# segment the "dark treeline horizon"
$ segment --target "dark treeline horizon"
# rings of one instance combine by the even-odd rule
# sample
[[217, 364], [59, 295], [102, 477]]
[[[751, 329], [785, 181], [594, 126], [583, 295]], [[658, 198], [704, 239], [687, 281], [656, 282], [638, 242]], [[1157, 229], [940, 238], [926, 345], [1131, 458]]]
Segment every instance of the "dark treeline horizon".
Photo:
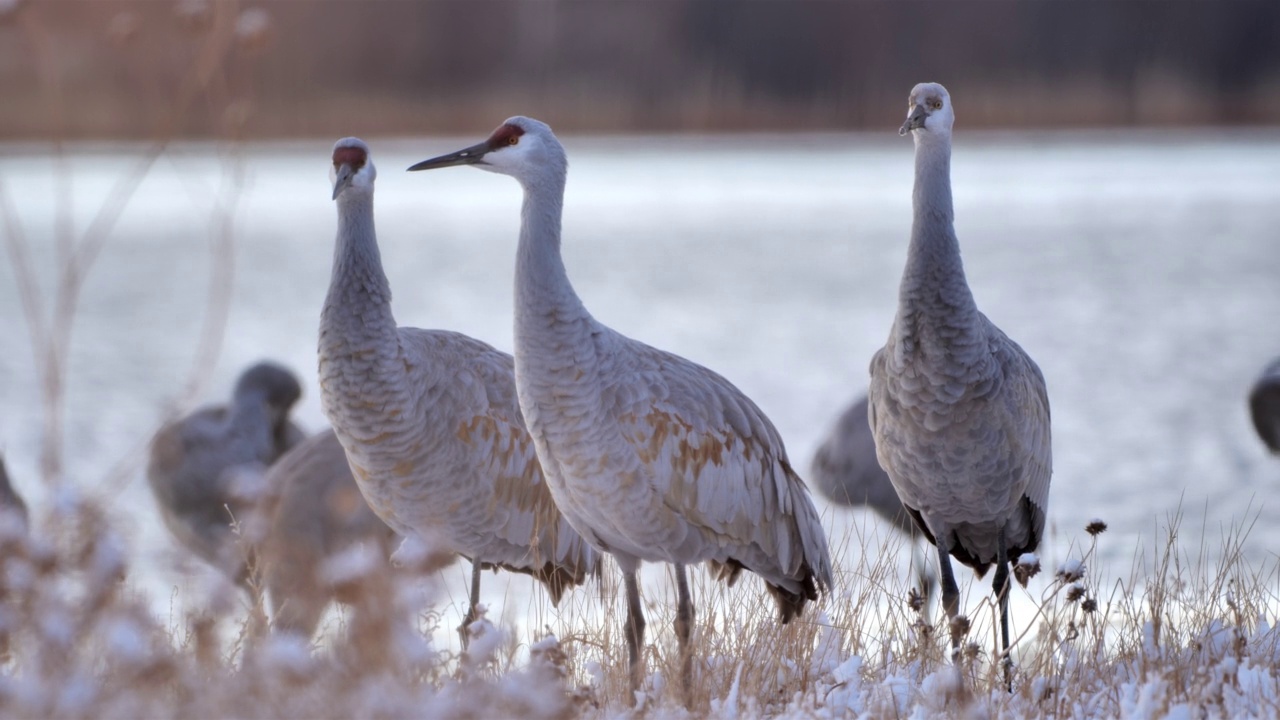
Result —
[[29, 0], [0, 19], [1, 138], [143, 138], [159, 133], [189, 137], [318, 137], [484, 131], [511, 114], [529, 114], [571, 131], [787, 130], [884, 128], [899, 123], [911, 85], [925, 80], [945, 83], [954, 95], [959, 122], [971, 127], [1046, 127], [1263, 125], [1280, 123], [1280, 3], [1273, 0], [1054, 2], [995, 0], [621, 0], [438, 0], [203, 3], [199, 0]]

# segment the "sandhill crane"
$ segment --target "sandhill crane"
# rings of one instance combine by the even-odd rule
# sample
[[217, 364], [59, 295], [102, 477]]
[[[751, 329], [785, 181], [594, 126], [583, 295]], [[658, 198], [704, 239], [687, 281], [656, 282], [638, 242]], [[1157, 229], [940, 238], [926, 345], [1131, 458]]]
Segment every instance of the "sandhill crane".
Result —
[[335, 584], [325, 577], [324, 563], [364, 542], [372, 545], [381, 572], [397, 535], [370, 510], [352, 476], [345, 453], [333, 430], [324, 430], [299, 443], [270, 467], [265, 482], [275, 495], [268, 519], [269, 526], [261, 548], [263, 583], [269, 597], [275, 629], [311, 637], [330, 600], [352, 605], [360, 600], [361, 588]]
[[[953, 111], [949, 94], [940, 84], [917, 84], [910, 94], [909, 115], [900, 132], [913, 134], [915, 149], [914, 215], [907, 260], [900, 286], [897, 313], [885, 347], [875, 353], [870, 366], [870, 420], [879, 459], [920, 530], [938, 547], [943, 605], [953, 622], [959, 613], [958, 590], [949, 560], [953, 556], [981, 576], [994, 563], [994, 590], [1000, 601], [1003, 662], [1008, 678], [1008, 559], [1036, 549], [1043, 531], [1051, 473], [1050, 413], [1045, 381], [1033, 359], [978, 310], [965, 277], [953, 223], [950, 164]], [[953, 648], [961, 637], [953, 629]]]
[[[29, 521], [29, 514], [27, 505], [22, 497], [11, 484], [3, 454], [0, 454], [0, 523], [11, 524], [10, 528], [0, 527], [0, 538], [7, 534], [25, 534]], [[12, 530], [12, 533], [4, 533], [6, 529]]]
[[248, 565], [232, 529], [232, 523], [248, 519], [259, 499], [255, 489], [242, 486], [245, 475], [260, 473], [305, 436], [288, 418], [288, 413], [301, 394], [301, 387], [292, 372], [276, 364], [263, 361], [247, 369], [239, 377], [229, 406], [208, 406], [163, 426], [152, 439], [146, 476], [166, 526], [179, 542], [241, 584], [247, 582]]
[[1272, 453], [1280, 454], [1280, 359], [1277, 359], [1267, 366], [1250, 391], [1249, 398], [1251, 417], [1257, 433]]
[[332, 156], [333, 197], [338, 208], [338, 226], [331, 283], [322, 309], [319, 340], [319, 375], [323, 408], [344, 448], [359, 487], [374, 512], [399, 534], [467, 556], [473, 563], [470, 603], [462, 630], [475, 618], [481, 568], [498, 567], [532, 575], [544, 584], [556, 604], [566, 588], [581, 583], [598, 568], [599, 556], [563, 518], [553, 500], [518, 407], [512, 357], [482, 342], [455, 332], [398, 327], [391, 311], [391, 293], [378, 250], [373, 215], [374, 168], [367, 145], [355, 137], [337, 141]]
[[694, 618], [685, 565], [707, 560], [718, 577], [732, 583], [745, 568], [759, 575], [776, 601], [782, 623], [791, 620], [833, 583], [824, 531], [802, 480], [791, 468], [780, 435], [756, 405], [723, 377], [690, 361], [623, 336], [592, 318], [574, 291], [562, 262], [560, 228], [568, 159], [547, 124], [524, 117], [512, 117], [480, 144], [412, 166], [411, 171], [466, 164], [515, 177], [523, 187], [524, 197], [515, 276], [515, 358], [520, 403], [558, 507], [593, 545], [613, 555], [623, 570], [628, 601], [627, 635], [632, 687], [637, 690], [645, 678], [641, 654], [644, 626], [636, 573], [641, 560], [673, 563], [679, 600], [675, 628], [680, 647], [682, 683], [687, 703], [692, 674], [689, 637]]
[[840, 416], [816, 451], [810, 464], [809, 478], [820, 493], [835, 504], [851, 507], [866, 506], [912, 540], [913, 563], [918, 565], [917, 581], [926, 606], [932, 596], [935, 583], [926, 563], [916, 561], [916, 544], [918, 531], [909, 513], [905, 510], [888, 475], [880, 465], [876, 455], [875, 443], [868, 419], [868, 398], [864, 395], [858, 397]]

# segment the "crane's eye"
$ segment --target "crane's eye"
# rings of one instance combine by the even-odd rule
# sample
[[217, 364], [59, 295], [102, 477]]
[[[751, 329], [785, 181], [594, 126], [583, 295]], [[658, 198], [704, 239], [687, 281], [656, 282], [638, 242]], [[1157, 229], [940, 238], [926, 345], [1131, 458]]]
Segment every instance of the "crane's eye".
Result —
[[519, 136], [515, 135], [511, 135], [508, 139], [508, 145], [511, 146], [517, 145], [519, 141]]
[[940, 110], [943, 105], [942, 101], [939, 99], [934, 99], [930, 102], [930, 106], [935, 110]]

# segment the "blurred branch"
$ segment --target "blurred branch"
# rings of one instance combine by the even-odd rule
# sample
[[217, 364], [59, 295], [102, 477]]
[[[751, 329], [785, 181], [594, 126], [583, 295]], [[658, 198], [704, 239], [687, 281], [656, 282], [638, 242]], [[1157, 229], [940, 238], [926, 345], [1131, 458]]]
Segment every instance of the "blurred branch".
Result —
[[[225, 79], [220, 77], [234, 42], [238, 3], [232, 0], [212, 4], [212, 22], [193, 64], [180, 83], [173, 103], [158, 125], [153, 139], [140, 158], [118, 178], [79, 239], [75, 238], [72, 176], [65, 153], [65, 95], [62, 74], [55, 53], [55, 47], [36, 7], [20, 14], [22, 30], [34, 49], [35, 65], [51, 121], [56, 169], [55, 232], [58, 267], [52, 318], [46, 320], [26, 243], [12, 201], [0, 185], [0, 207], [6, 232], [6, 245], [14, 266], [41, 384], [44, 417], [40, 463], [42, 481], [53, 486], [62, 480], [64, 459], [63, 438], [67, 371], [75, 317], [84, 284], [115, 226], [141, 184], [175, 136], [195, 99]], [[194, 396], [200, 388], [199, 378], [207, 377], [220, 349], [219, 335], [225, 326], [229, 303], [231, 215], [235, 202], [223, 199], [215, 210], [216, 244], [215, 254], [210, 307], [188, 393]], [[237, 195], [242, 185], [242, 168], [237, 165], [232, 185]], [[127, 478], [131, 462], [118, 463], [116, 471]]]

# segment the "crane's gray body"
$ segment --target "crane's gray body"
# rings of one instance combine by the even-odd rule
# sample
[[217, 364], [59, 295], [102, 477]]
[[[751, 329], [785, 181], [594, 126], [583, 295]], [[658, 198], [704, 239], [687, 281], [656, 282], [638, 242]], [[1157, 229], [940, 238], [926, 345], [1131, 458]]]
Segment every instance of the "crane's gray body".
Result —
[[232, 530], [232, 523], [248, 521], [260, 498], [254, 490], [240, 485], [247, 474], [260, 474], [306, 435], [287, 418], [290, 409], [302, 392], [292, 372], [272, 363], [258, 363], [241, 374], [230, 405], [205, 407], [163, 426], [152, 439], [146, 476], [166, 526], [180, 543], [242, 584], [247, 580], [245, 557]]
[[373, 571], [384, 572], [397, 534], [373, 513], [365, 501], [351, 473], [345, 452], [331, 428], [314, 435], [295, 446], [268, 470], [267, 485], [276, 492], [269, 528], [262, 546], [263, 583], [269, 595], [274, 628], [311, 637], [330, 601], [352, 604], [360, 595], [326, 581], [323, 570], [326, 561], [363, 543], [373, 544], [379, 564]]
[[1043, 374], [1025, 351], [979, 312], [967, 283], [954, 230], [950, 178], [950, 105], [944, 125], [915, 128], [916, 165], [911, 242], [899, 292], [898, 310], [886, 345], [874, 355], [870, 367], [870, 421], [879, 458], [903, 502], [930, 540], [981, 575], [999, 556], [1002, 535], [1009, 558], [1035, 549], [1043, 532], [1051, 469], [1049, 404]]

